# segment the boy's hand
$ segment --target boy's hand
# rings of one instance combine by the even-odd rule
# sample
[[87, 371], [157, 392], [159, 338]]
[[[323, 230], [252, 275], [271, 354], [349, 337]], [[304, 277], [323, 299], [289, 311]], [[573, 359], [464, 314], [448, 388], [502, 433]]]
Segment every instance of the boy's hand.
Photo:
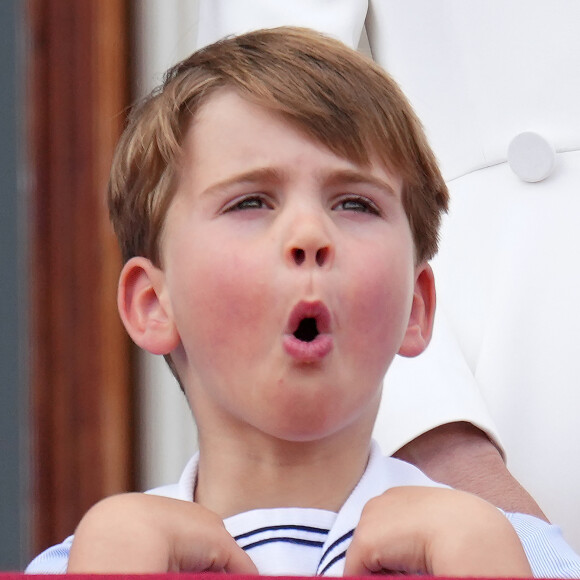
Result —
[[346, 556], [344, 576], [356, 576], [387, 572], [420, 573], [443, 576], [492, 576], [531, 577], [532, 573], [517, 534], [507, 519], [497, 508], [473, 495], [455, 490], [425, 487], [400, 487], [391, 489], [368, 502], [364, 509]]
[[135, 493], [115, 496], [102, 501], [89, 510], [77, 528], [69, 559], [67, 573], [160, 573], [172, 571], [202, 572], [207, 571], [246, 574], [257, 574], [257, 569], [249, 557], [237, 544], [225, 528], [222, 521], [217, 515], [197, 504], [163, 497]]

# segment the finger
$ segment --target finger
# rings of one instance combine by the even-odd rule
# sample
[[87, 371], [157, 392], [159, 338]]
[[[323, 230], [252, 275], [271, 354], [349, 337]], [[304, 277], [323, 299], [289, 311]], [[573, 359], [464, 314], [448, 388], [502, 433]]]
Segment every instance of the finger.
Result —
[[376, 574], [385, 574], [394, 575], [414, 573], [420, 574], [429, 573], [424, 560], [421, 546], [414, 542], [404, 539], [401, 543], [400, 538], [394, 538], [390, 535], [384, 536], [368, 534], [366, 530], [355, 530], [353, 540], [346, 553], [344, 576], [360, 576]]
[[224, 527], [215, 534], [208, 534], [207, 538], [212, 537], [210, 542], [199, 542], [199, 538], [195, 543], [181, 543], [180, 552], [176, 554], [179, 562], [177, 569], [184, 572], [224, 572], [249, 575], [257, 575], [258, 571], [252, 560], [226, 531]]
[[365, 567], [360, 560], [356, 560], [353, 558], [346, 558], [345, 565], [343, 575], [346, 577], [354, 577], [367, 576], [373, 573]]
[[229, 573], [248, 575], [256, 575], [259, 573], [254, 563], [246, 552], [236, 544], [236, 548], [231, 551], [229, 560], [225, 567], [225, 571]]
[[[371, 566], [366, 565], [363, 561], [354, 557], [349, 557], [347, 553], [347, 558], [345, 562], [345, 566], [343, 574], [346, 577], [354, 577], [367, 576], [377, 574], [392, 576], [404, 575], [408, 575], [410, 572], [402, 566], [398, 567], [393, 565], [383, 566], [379, 564]], [[418, 574], [425, 573], [419, 571]]]
[[365, 563], [359, 550], [351, 544], [351, 545], [347, 551], [343, 576], [366, 576], [380, 571], [380, 568], [376, 569], [372, 569], [372, 567], [368, 567]]

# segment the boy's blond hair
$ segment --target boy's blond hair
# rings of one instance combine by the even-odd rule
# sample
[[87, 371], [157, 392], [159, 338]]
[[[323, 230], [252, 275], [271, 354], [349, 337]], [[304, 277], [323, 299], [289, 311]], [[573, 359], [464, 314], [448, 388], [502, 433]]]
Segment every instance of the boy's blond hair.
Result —
[[166, 213], [175, 190], [182, 140], [200, 107], [220, 88], [235, 89], [242, 97], [278, 114], [308, 137], [322, 144], [334, 153], [363, 166], [376, 160], [403, 178], [403, 203], [413, 236], [417, 263], [428, 260], [436, 253], [441, 212], [446, 211], [448, 199], [447, 189], [419, 121], [396, 83], [374, 62], [337, 41], [308, 29], [283, 27], [227, 38], [198, 51], [169, 70], [162, 85], [131, 113], [128, 125], [119, 143], [112, 168], [109, 189], [110, 214], [125, 261], [136, 255], [147, 257], [158, 267], [162, 266], [159, 243]]

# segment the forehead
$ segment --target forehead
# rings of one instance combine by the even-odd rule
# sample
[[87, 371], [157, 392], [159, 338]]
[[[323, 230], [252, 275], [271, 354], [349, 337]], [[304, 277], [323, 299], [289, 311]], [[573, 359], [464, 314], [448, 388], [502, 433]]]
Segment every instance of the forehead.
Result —
[[238, 91], [228, 88], [220, 88], [207, 98], [189, 122], [183, 141], [183, 154], [180, 172], [183, 178], [194, 166], [196, 177], [214, 179], [226, 173], [242, 172], [254, 167], [265, 167], [285, 161], [291, 167], [309, 166], [314, 151], [317, 161], [324, 160], [338, 168], [357, 170], [363, 175], [379, 174], [393, 184], [396, 190], [400, 189], [400, 175], [386, 166], [372, 150], [363, 155], [369, 160], [363, 163], [346, 155], [338, 154], [308, 132], [307, 127], [286, 118], [281, 114], [240, 95]]

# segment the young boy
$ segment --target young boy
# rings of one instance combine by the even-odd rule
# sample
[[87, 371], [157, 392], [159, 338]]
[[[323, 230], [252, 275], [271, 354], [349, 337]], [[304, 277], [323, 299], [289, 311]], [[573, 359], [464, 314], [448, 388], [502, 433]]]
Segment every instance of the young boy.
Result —
[[447, 191], [418, 122], [397, 86], [379, 67], [339, 43], [304, 29], [263, 30], [210, 45], [171, 69], [162, 88], [134, 112], [116, 153], [109, 190], [111, 215], [126, 263], [120, 277], [118, 301], [121, 317], [132, 339], [145, 350], [166, 356], [187, 397], [199, 429], [199, 449], [177, 485], [103, 500], [85, 515], [73, 538], [38, 557], [27, 571], [111, 572], [216, 571], [271, 574], [353, 575], [384, 571], [474, 576], [580, 575], [580, 562], [553, 526], [527, 515], [505, 514], [472, 495], [442, 487], [405, 462], [383, 457], [371, 438], [384, 375], [395, 354], [417, 356], [429, 343], [435, 304], [433, 277], [428, 261], [436, 251], [440, 214], [446, 209]]

